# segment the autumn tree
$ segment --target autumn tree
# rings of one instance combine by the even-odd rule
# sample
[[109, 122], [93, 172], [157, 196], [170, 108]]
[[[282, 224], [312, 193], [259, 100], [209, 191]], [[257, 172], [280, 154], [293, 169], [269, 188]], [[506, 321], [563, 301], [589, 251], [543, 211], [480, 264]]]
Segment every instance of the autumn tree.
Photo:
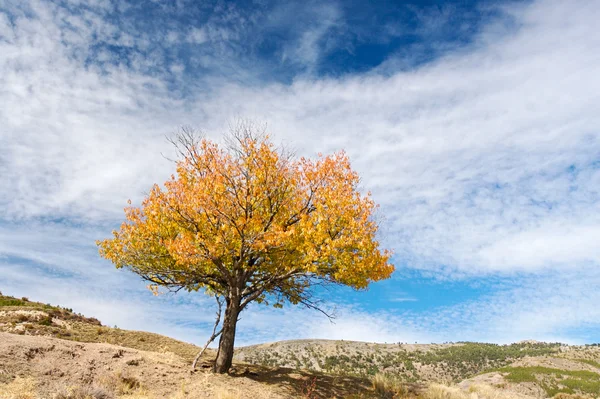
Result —
[[236, 326], [239, 314], [252, 302], [269, 303], [279, 308], [286, 302], [316, 308], [313, 296], [315, 285], [324, 283], [344, 285], [364, 290], [370, 282], [388, 278], [395, 268], [389, 263], [390, 252], [382, 249], [375, 237], [379, 226], [372, 216], [377, 206], [369, 195], [358, 191], [359, 176], [352, 168], [344, 151], [314, 159], [298, 158], [274, 145], [267, 135], [248, 124], [241, 124], [233, 128], [226, 145], [220, 145], [208, 139], [200, 139], [190, 130], [181, 131], [172, 141], [178, 149], [179, 158], [176, 162], [176, 173], [162, 186], [154, 185], [139, 207], [131, 206], [125, 208], [125, 221], [110, 239], [98, 241], [100, 254], [114, 263], [117, 268], [127, 268], [141, 276], [154, 291], [161, 287], [191, 291], [206, 290], [218, 298], [223, 298], [225, 310], [214, 372], [227, 373], [232, 363]]

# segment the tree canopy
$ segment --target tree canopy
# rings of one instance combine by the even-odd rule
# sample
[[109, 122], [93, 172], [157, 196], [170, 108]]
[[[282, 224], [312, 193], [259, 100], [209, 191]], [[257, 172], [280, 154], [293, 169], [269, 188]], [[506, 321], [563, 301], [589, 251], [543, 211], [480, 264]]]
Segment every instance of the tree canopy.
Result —
[[[179, 151], [180, 158], [176, 163], [176, 172], [162, 187], [155, 184], [139, 207], [129, 205], [125, 210], [125, 221], [110, 239], [98, 241], [101, 255], [114, 263], [117, 268], [128, 268], [149, 282], [152, 291], [162, 287], [192, 291], [204, 289], [226, 299], [226, 311], [215, 371], [225, 372], [230, 368], [233, 351], [233, 342], [238, 314], [252, 301], [270, 303], [279, 308], [286, 302], [314, 307], [311, 286], [325, 283], [342, 284], [358, 289], [365, 289], [370, 282], [388, 278], [395, 268], [389, 262], [390, 252], [381, 248], [376, 236], [378, 225], [373, 216], [376, 206], [369, 193], [361, 194], [358, 189], [359, 175], [352, 170], [347, 154], [341, 152], [312, 159], [296, 156], [276, 147], [267, 135], [257, 133], [250, 127], [243, 125], [233, 131], [226, 146], [205, 138], [199, 139], [190, 131], [182, 131], [173, 142]], [[223, 342], [228, 333], [231, 342]]]

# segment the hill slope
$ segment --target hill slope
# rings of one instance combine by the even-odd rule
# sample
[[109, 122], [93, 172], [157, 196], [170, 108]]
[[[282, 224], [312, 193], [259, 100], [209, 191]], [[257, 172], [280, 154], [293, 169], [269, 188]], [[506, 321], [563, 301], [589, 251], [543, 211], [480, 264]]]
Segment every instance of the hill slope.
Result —
[[476, 343], [430, 344], [426, 345], [398, 344], [381, 344], [345, 341], [311, 340], [296, 340], [257, 345], [237, 349], [235, 358], [239, 361], [276, 367], [293, 367], [342, 375], [370, 376], [383, 375], [405, 383], [415, 382], [452, 384], [457, 382], [465, 391], [481, 384], [501, 388], [505, 391], [517, 395], [527, 395], [538, 398], [552, 397], [562, 394], [600, 395], [600, 345], [572, 346], [556, 343], [544, 343], [529, 341], [507, 345]]
[[215, 353], [209, 350], [202, 359], [198, 371], [191, 373], [190, 362], [200, 349], [196, 346], [156, 334], [118, 329], [102, 326], [98, 320], [73, 313], [71, 309], [0, 295], [0, 399], [31, 399], [54, 398], [58, 399], [165, 398], [226, 398], [230, 399], [253, 398], [295, 398], [299, 397], [324, 398], [343, 397], [370, 398], [376, 395], [369, 379], [354, 377], [341, 377], [282, 368], [274, 368], [235, 363], [230, 375], [216, 375], [208, 372]]
[[516, 360], [528, 356], [533, 357], [556, 355], [561, 352], [561, 344], [552, 344], [531, 342], [503, 345], [476, 343], [430, 344], [382, 344], [346, 341], [312, 340], [296, 340], [238, 348], [235, 359], [255, 364], [286, 367], [293, 367], [339, 374], [346, 374], [367, 376], [382, 372], [394, 374], [404, 381], [457, 382], [484, 371], [507, 365]]
[[215, 352], [206, 353], [197, 372], [190, 372], [190, 363], [199, 347], [156, 334], [105, 327], [96, 319], [73, 313], [70, 309], [0, 295], [0, 399], [67, 399], [232, 398], [406, 398], [418, 396], [423, 399], [525, 399], [553, 397], [563, 399], [600, 398], [600, 346], [573, 346], [532, 342], [503, 345], [463, 343], [419, 345], [317, 340], [288, 341], [237, 348], [231, 375], [215, 375], [208, 372]]
[[[145, 332], [125, 330], [103, 326], [99, 320], [74, 313], [71, 309], [35, 302], [25, 298], [18, 298], [0, 295], [0, 331], [21, 335], [46, 336], [81, 342], [108, 343], [141, 350], [171, 352], [190, 362], [200, 350], [197, 346], [157, 334]], [[207, 356], [215, 353], [208, 350]]]

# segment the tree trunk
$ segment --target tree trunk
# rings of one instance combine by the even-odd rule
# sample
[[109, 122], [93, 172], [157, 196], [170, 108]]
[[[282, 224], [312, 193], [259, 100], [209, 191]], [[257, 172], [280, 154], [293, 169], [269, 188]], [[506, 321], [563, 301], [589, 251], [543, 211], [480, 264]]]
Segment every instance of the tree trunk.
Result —
[[229, 299], [228, 297], [227, 301], [225, 315], [223, 322], [221, 337], [220, 338], [218, 352], [213, 371], [219, 373], [227, 373], [231, 367], [234, 351], [234, 346], [236, 327], [240, 310], [240, 301], [235, 299]]

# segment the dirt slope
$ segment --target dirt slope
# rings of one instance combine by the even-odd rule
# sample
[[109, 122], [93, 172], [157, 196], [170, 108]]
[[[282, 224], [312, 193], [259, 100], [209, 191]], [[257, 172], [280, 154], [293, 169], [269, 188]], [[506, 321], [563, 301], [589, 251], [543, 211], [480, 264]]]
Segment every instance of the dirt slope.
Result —
[[[353, 378], [337, 378], [320, 375], [312, 375], [287, 369], [272, 369], [253, 366], [235, 365], [230, 375], [217, 375], [207, 372], [209, 364], [206, 359], [197, 372], [191, 373], [188, 363], [180, 357], [170, 352], [150, 352], [101, 343], [81, 343], [48, 337], [18, 335], [0, 332], [0, 398], [9, 385], [29, 381], [37, 395], [31, 398], [53, 398], [58, 392], [77, 387], [92, 387], [105, 391], [113, 397], [158, 398], [298, 398], [306, 391], [312, 390], [315, 398], [347, 397], [355, 393], [362, 397], [372, 396], [369, 381]], [[315, 390], [310, 389], [314, 382]]]

